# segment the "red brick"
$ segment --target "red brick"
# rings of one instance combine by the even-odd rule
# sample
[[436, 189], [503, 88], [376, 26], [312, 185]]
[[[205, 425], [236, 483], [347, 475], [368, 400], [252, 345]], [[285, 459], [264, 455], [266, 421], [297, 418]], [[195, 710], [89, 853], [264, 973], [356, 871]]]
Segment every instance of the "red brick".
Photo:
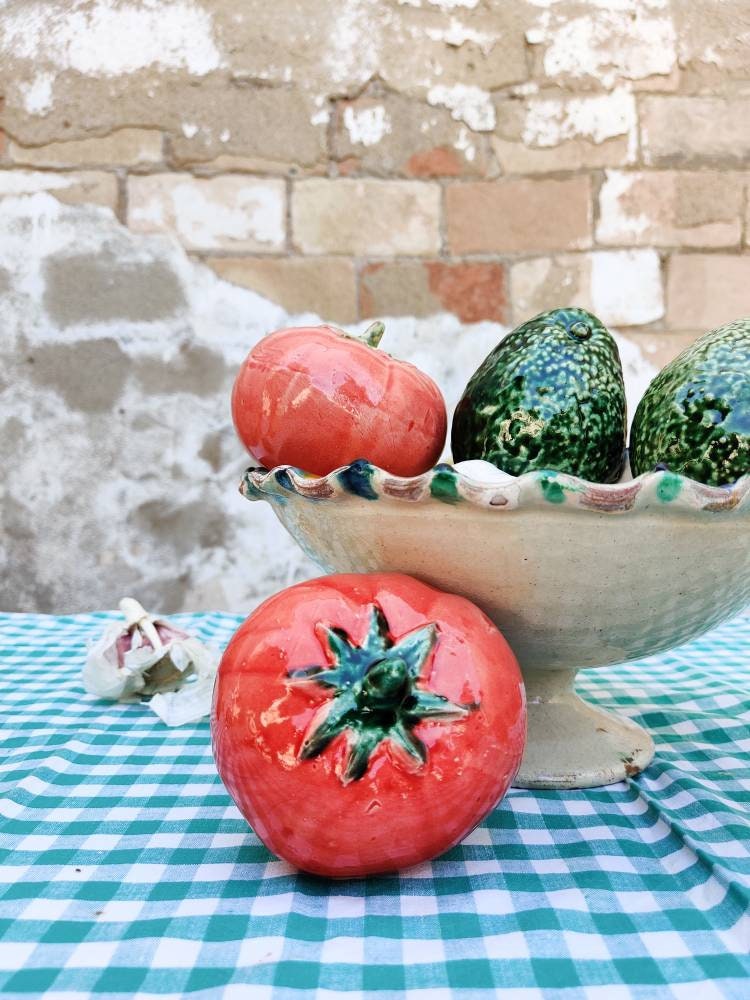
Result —
[[443, 146], [439, 146], [427, 151], [419, 152], [412, 155], [406, 163], [406, 172], [412, 176], [421, 177], [460, 176], [463, 172], [463, 162], [454, 148]]
[[508, 317], [507, 287], [505, 267], [499, 263], [456, 263], [428, 262], [426, 266], [430, 289], [437, 297], [445, 310], [453, 313], [464, 322], [470, 323], [485, 320], [505, 322]]
[[496, 262], [450, 262], [433, 260], [424, 262], [411, 261], [370, 263], [362, 269], [360, 280], [360, 313], [362, 317], [393, 315], [408, 315], [423, 316], [445, 311], [455, 314], [462, 322], [471, 323], [486, 320], [506, 322], [509, 315], [505, 266]]

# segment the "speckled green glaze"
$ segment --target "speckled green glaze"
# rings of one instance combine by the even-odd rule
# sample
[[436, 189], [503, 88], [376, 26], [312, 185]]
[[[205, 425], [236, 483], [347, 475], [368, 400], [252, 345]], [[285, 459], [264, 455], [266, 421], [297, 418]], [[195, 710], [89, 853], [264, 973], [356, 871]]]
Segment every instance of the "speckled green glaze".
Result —
[[666, 366], [652, 382], [637, 409], [631, 431], [630, 462], [635, 476], [653, 469], [660, 462], [672, 471], [706, 484], [718, 486], [732, 483], [750, 470], [750, 318], [730, 323], [708, 333]]
[[626, 434], [626, 402], [621, 364], [616, 343], [601, 322], [586, 310], [570, 308], [543, 313], [512, 331], [485, 360], [470, 380], [455, 413], [452, 428], [453, 460], [483, 459], [516, 476], [535, 469], [552, 469], [604, 484], [618, 480], [624, 463]]

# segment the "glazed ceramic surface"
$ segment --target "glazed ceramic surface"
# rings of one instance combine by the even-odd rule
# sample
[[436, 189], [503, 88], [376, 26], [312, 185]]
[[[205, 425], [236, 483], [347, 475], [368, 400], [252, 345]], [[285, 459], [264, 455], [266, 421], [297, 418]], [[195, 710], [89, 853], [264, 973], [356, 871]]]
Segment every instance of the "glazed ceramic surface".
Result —
[[509, 473], [519, 475], [527, 471], [552, 468], [599, 482], [617, 482], [623, 467], [627, 432], [625, 387], [618, 349], [612, 336], [596, 317], [583, 309], [571, 308], [544, 312], [513, 330], [494, 348], [470, 380], [453, 416], [451, 442], [454, 461], [485, 459]]
[[634, 474], [662, 463], [673, 471], [712, 485], [720, 485], [733, 481], [750, 466], [750, 318], [729, 323], [706, 334], [669, 363], [654, 379], [641, 400], [634, 416], [631, 439], [631, 463]]
[[415, 478], [396, 477], [361, 461], [317, 479], [287, 467], [248, 470], [240, 487], [246, 498], [267, 500], [301, 547], [327, 572], [401, 571], [472, 600], [499, 626], [517, 656], [525, 678], [529, 707], [529, 733], [526, 753], [516, 784], [528, 787], [583, 787], [616, 781], [645, 767], [653, 754], [652, 740], [641, 728], [585, 704], [572, 692], [573, 679], [578, 668], [603, 666], [649, 655], [683, 643], [739, 612], [750, 600], [750, 475], [729, 488], [709, 487], [667, 472], [655, 472], [626, 483], [599, 486], [565, 474], [531, 472], [503, 484], [480, 484], [445, 464]]

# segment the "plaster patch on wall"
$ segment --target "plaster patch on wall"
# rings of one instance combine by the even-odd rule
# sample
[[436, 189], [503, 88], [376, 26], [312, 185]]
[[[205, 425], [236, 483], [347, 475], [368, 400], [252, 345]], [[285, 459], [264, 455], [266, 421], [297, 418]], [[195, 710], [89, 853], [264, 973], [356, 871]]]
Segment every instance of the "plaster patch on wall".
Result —
[[461, 23], [456, 18], [451, 17], [448, 28], [425, 28], [425, 34], [434, 41], [441, 41], [452, 47], [459, 47], [468, 42], [474, 42], [480, 49], [484, 55], [488, 55], [498, 40], [499, 36], [477, 30]]
[[35, 193], [41, 190], [62, 190], [74, 186], [76, 182], [75, 174], [57, 173], [46, 171], [14, 170], [0, 172], [0, 196], [15, 196]]
[[[601, 8], [609, 10], [618, 10], [630, 12], [637, 6], [654, 9], [668, 9], [672, 0], [585, 0], [586, 5], [593, 8]], [[543, 8], [549, 8], [567, 3], [569, 0], [525, 0], [532, 6]]]
[[168, 230], [178, 233], [184, 245], [191, 249], [224, 249], [245, 246], [250, 250], [257, 243], [264, 248], [282, 248], [285, 239], [283, 182], [277, 180], [244, 178], [226, 175], [206, 180], [198, 180], [178, 175], [153, 175], [132, 180], [130, 190], [129, 223], [132, 228], [144, 232]]
[[462, 127], [459, 130], [458, 136], [454, 144], [454, 148], [463, 153], [468, 162], [473, 162], [476, 156], [476, 148], [469, 138], [469, 133], [467, 129]]
[[367, 146], [373, 146], [380, 142], [385, 135], [391, 133], [391, 123], [384, 106], [379, 105], [357, 109], [350, 105], [344, 109], [344, 123], [352, 143]]
[[566, 99], [552, 98], [534, 100], [529, 103], [522, 137], [525, 144], [538, 147], [553, 147], [568, 139], [585, 137], [597, 144], [621, 135], [626, 135], [630, 138], [629, 153], [634, 157], [637, 138], [637, 116], [634, 96], [623, 88], [617, 88], [610, 93]]
[[606, 242], [613, 240], [621, 241], [625, 235], [637, 236], [645, 232], [651, 225], [651, 219], [643, 213], [634, 213], [625, 206], [624, 201], [633, 187], [639, 180], [639, 175], [634, 176], [625, 172], [615, 171], [606, 171], [605, 180], [600, 190], [600, 208], [597, 226], [597, 239]]
[[604, 5], [595, 13], [573, 18], [568, 15], [558, 15], [547, 9], [541, 12], [538, 25], [533, 29], [534, 44], [546, 44], [543, 69], [548, 77], [570, 76], [576, 78], [591, 76], [610, 88], [620, 78], [639, 80], [655, 75], [669, 75], [675, 66], [677, 57], [675, 29], [670, 15], [657, 12], [662, 5], [636, 0], [622, 0], [614, 5]]
[[18, 88], [21, 94], [25, 110], [31, 115], [45, 115], [53, 106], [52, 90], [55, 77], [54, 73], [42, 72], [36, 75], [33, 80], [28, 83], [19, 83]]
[[443, 106], [449, 109], [454, 120], [462, 121], [474, 131], [492, 131], [496, 124], [495, 108], [488, 92], [476, 86], [461, 84], [449, 86], [440, 84], [432, 87], [427, 92], [428, 103], [433, 106]]
[[386, 12], [378, 12], [379, 5], [371, 0], [350, 0], [347, 4], [334, 8], [334, 15], [331, 19], [327, 45], [322, 55], [325, 68], [329, 80], [336, 84], [364, 83], [373, 76], [379, 66], [381, 46], [381, 24]]
[[153, 66], [165, 69], [183, 69], [195, 76], [203, 76], [220, 68], [225, 63], [213, 36], [212, 18], [208, 11], [192, 0], [142, 0], [138, 3], [115, 0], [76, 0], [54, 11], [48, 3], [31, 0], [5, 12], [0, 23], [0, 54], [54, 66], [59, 71], [71, 69], [88, 76], [113, 77]]
[[660, 319], [664, 314], [664, 305], [659, 256], [653, 249], [642, 250], [598, 251], [591, 254], [591, 297], [593, 312], [606, 318], [607, 322], [614, 325], [640, 325]]
[[[437, 7], [444, 10], [452, 10], [458, 8], [473, 9], [478, 6], [480, 0], [425, 0], [429, 6]], [[424, 6], [421, 0], [398, 0], [399, 5], [420, 8]]]

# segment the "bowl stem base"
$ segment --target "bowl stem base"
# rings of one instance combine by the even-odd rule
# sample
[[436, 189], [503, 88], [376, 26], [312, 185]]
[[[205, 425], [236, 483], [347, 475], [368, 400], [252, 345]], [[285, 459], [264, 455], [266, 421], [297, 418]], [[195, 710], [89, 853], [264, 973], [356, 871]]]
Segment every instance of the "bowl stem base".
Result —
[[520, 788], [569, 789], [608, 785], [639, 773], [648, 766], [654, 756], [654, 743], [649, 734], [636, 723], [588, 704], [572, 690], [577, 670], [549, 670], [523, 669], [528, 711], [528, 737], [522, 763], [513, 785]]

